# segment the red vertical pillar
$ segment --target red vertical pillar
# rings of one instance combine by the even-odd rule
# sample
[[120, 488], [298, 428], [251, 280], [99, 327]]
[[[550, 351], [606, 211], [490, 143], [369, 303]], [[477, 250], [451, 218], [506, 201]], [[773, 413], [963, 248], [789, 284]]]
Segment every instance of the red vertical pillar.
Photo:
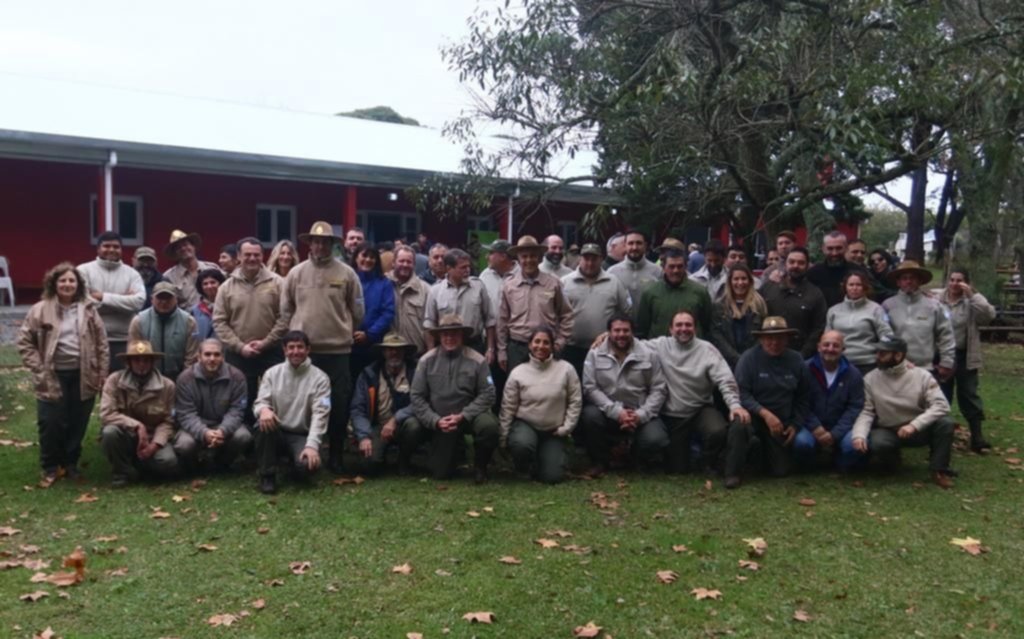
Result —
[[357, 187], [351, 185], [345, 187], [345, 194], [342, 211], [342, 225], [345, 232], [357, 225]]

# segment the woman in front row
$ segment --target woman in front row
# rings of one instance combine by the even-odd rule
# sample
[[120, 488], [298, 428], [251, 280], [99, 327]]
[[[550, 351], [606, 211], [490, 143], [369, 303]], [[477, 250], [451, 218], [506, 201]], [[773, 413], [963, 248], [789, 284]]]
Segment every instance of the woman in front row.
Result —
[[64, 473], [71, 478], [79, 477], [78, 461], [96, 395], [102, 391], [109, 367], [109, 348], [105, 329], [97, 310], [97, 304], [88, 297], [85, 283], [81, 275], [71, 263], [64, 262], [51, 269], [44, 277], [42, 300], [31, 307], [20, 329], [17, 348], [25, 365], [32, 374], [37, 398], [37, 418], [39, 431], [42, 474], [41, 487], [48, 487]]
[[501, 445], [510, 450], [517, 471], [530, 474], [539, 481], [550, 484], [561, 482], [564, 478], [567, 462], [566, 443], [579, 418], [582, 406], [582, 393], [580, 381], [571, 364], [553, 358], [554, 334], [549, 327], [540, 327], [533, 330], [528, 342], [530, 360], [514, 368], [506, 382], [500, 414], [500, 429]]

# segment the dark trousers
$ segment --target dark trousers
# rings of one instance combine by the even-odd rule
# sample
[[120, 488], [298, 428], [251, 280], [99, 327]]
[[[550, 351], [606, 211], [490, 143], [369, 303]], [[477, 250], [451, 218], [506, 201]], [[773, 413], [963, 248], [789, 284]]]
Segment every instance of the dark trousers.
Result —
[[160, 447], [154, 455], [144, 460], [138, 458], [137, 454], [138, 438], [136, 432], [113, 425], [104, 425], [101, 432], [101, 447], [112, 468], [112, 473], [115, 478], [134, 479], [141, 472], [165, 478], [177, 477], [182, 471], [182, 459], [189, 459], [195, 452], [195, 443], [193, 438], [183, 431], [178, 431], [168, 444]]
[[254, 425], [256, 421], [252, 408], [255, 399], [258, 393], [260, 379], [269, 368], [284, 361], [282, 350], [274, 346], [269, 352], [265, 352], [256, 357], [246, 358], [237, 353], [229, 352], [225, 353], [225, 360], [231, 365], [239, 369], [246, 378], [247, 404], [244, 419], [245, 423], [250, 426]]
[[918, 447], [928, 445], [930, 449], [929, 466], [930, 471], [946, 471], [950, 465], [954, 426], [953, 420], [948, 417], [943, 417], [905, 441], [899, 438], [896, 429], [881, 428], [875, 427], [870, 431], [868, 444], [869, 454], [878, 457], [883, 467], [893, 468], [899, 464], [901, 447]]
[[430, 471], [435, 479], [447, 479], [453, 475], [457, 464], [460, 448], [464, 443], [466, 434], [473, 435], [474, 462], [477, 467], [484, 468], [488, 466], [499, 439], [499, 426], [497, 418], [491, 412], [484, 412], [470, 422], [463, 420], [459, 428], [454, 431], [446, 433], [436, 429], [428, 428], [415, 418], [407, 419], [401, 434], [400, 447], [413, 452], [423, 443], [429, 441], [431, 445], [429, 459]]
[[760, 444], [760, 466], [773, 477], [784, 477], [792, 472], [793, 462], [790, 450], [780, 440], [773, 436], [762, 418], [755, 414], [751, 414], [751, 424], [745, 425], [735, 421], [729, 426], [726, 447], [726, 466], [725, 473], [727, 477], [740, 476], [745, 463], [752, 436], [756, 436]]
[[394, 437], [390, 442], [384, 442], [381, 437], [381, 424], [372, 424], [370, 439], [372, 443], [372, 455], [368, 458], [361, 458], [361, 472], [368, 474], [376, 474], [382, 470], [385, 463], [388, 445], [398, 445], [398, 455], [399, 469], [404, 472], [409, 470], [411, 457], [415, 452], [415, 448], [410, 448], [402, 443], [407, 437], [407, 431], [411, 428], [418, 428], [420, 424], [410, 417], [397, 424]]
[[289, 470], [299, 478], [306, 478], [312, 476], [316, 471], [310, 471], [305, 462], [299, 458], [306, 445], [308, 433], [303, 433], [287, 431], [278, 428], [274, 430], [265, 432], [257, 429], [254, 434], [255, 444], [255, 453], [259, 475], [274, 475], [277, 470], [279, 456], [286, 455], [289, 461]]
[[952, 405], [954, 392], [960, 411], [969, 424], [973, 426], [981, 423], [985, 419], [983, 402], [978, 393], [979, 378], [977, 369], [969, 370], [966, 363], [966, 350], [957, 350], [954, 375], [947, 382], [940, 382], [940, 386], [948, 402]]
[[525, 421], [517, 419], [512, 422], [508, 438], [508, 447], [518, 472], [532, 472], [539, 481], [550, 484], [560, 483], [564, 478], [567, 465], [566, 438], [555, 436], [553, 431], [540, 431]]
[[350, 366], [350, 356], [346, 354], [312, 354], [310, 358], [313, 365], [320, 369], [329, 377], [331, 385], [331, 410], [328, 424], [329, 464], [340, 468], [349, 418], [350, 404], [352, 393]]
[[566, 345], [560, 354], [559, 358], [571, 364], [576, 372], [581, 381], [583, 377], [583, 366], [588, 352], [588, 348], [571, 345]]
[[667, 468], [670, 473], [686, 473], [690, 471], [690, 444], [694, 432], [700, 437], [701, 447], [701, 466], [706, 469], [712, 469], [717, 466], [725, 448], [728, 425], [722, 414], [714, 406], [705, 406], [694, 415], [686, 419], [676, 417], [662, 416], [667, 427], [670, 439]]
[[600, 409], [593, 405], [585, 405], [582, 411], [580, 423], [584, 430], [584, 436], [587, 450], [592, 462], [596, 465], [607, 468], [611, 460], [611, 449], [613, 440], [629, 437], [633, 438], [632, 453], [635, 461], [649, 462], [665, 451], [670, 445], [669, 433], [661, 419], [655, 418], [642, 424], [632, 433], [622, 430], [618, 421], [607, 417]]
[[111, 340], [108, 342], [110, 358], [109, 367], [109, 372], [111, 373], [125, 369], [125, 359], [116, 356], [125, 353], [127, 349], [127, 341], [117, 341]]
[[507, 372], [511, 373], [516, 366], [529, 361], [529, 352], [527, 343], [510, 339], [507, 346], [507, 356], [508, 360], [507, 367]]
[[61, 390], [61, 398], [54, 402], [37, 400], [37, 420], [39, 432], [40, 452], [40, 462], [45, 473], [55, 472], [59, 467], [72, 468], [76, 466], [81, 455], [82, 443], [96, 398], [81, 400], [80, 374], [79, 370], [57, 371], [57, 377]]

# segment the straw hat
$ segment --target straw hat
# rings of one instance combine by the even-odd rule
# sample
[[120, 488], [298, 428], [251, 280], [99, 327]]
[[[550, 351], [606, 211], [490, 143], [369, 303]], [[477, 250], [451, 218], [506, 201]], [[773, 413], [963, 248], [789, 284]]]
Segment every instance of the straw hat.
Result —
[[508, 253], [514, 257], [518, 257], [519, 253], [528, 252], [544, 255], [548, 248], [541, 244], [533, 236], [527, 235], [523, 235], [518, 241], [516, 245], [508, 249]]
[[328, 238], [337, 243], [343, 242], [343, 238], [334, 234], [333, 228], [331, 224], [325, 221], [315, 221], [309, 233], [299, 234], [298, 239], [304, 243], [308, 243], [315, 238]]
[[751, 331], [751, 334], [756, 336], [769, 335], [796, 335], [800, 332], [797, 329], [789, 328], [785, 319], [778, 316], [768, 316], [764, 321], [760, 330]]
[[899, 276], [905, 273], [911, 273], [917, 275], [920, 280], [921, 285], [928, 284], [933, 278], [932, 273], [928, 270], [922, 267], [918, 262], [911, 260], [907, 260], [900, 263], [898, 267], [889, 272], [885, 277], [890, 285], [895, 285]]
[[466, 326], [460, 316], [456, 314], [448, 314], [441, 317], [436, 327], [428, 329], [430, 332], [435, 334], [448, 331], [461, 330], [467, 338], [473, 331], [472, 327]]
[[154, 351], [152, 345], [149, 341], [141, 340], [128, 343], [126, 352], [117, 354], [117, 357], [121, 359], [138, 358], [150, 358], [155, 359], [163, 357], [164, 353]]
[[174, 229], [171, 233], [169, 242], [164, 248], [164, 254], [172, 258], [177, 258], [177, 248], [180, 243], [187, 240], [193, 244], [197, 251], [201, 248], [202, 242], [201, 236], [197, 233], [186, 233], [178, 229]]

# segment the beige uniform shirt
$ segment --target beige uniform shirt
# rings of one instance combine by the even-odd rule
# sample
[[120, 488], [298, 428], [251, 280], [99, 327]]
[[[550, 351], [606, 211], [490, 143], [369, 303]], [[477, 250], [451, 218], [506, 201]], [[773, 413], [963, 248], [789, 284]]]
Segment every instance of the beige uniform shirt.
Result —
[[175, 383], [154, 370], [144, 386], [140, 390], [129, 370], [123, 370], [110, 375], [105, 382], [102, 393], [100, 409], [100, 421], [105, 426], [117, 426], [126, 431], [133, 432], [143, 426], [153, 442], [162, 446], [167, 444], [175, 432], [173, 413], [175, 394]]
[[396, 311], [392, 329], [406, 341], [416, 345], [417, 355], [422, 355], [426, 349], [426, 343], [423, 330], [423, 320], [430, 286], [414, 274], [404, 283], [399, 283], [392, 273], [388, 273], [388, 277], [393, 283], [395, 294], [395, 307]]
[[486, 329], [496, 326], [496, 316], [485, 287], [478, 278], [471, 277], [458, 287], [454, 286], [447, 278], [430, 287], [423, 319], [423, 327], [427, 329], [436, 328], [441, 317], [451, 314], [458, 314], [465, 325], [474, 328], [470, 340], [480, 340], [485, 338]]
[[213, 263], [199, 260], [197, 269], [194, 273], [188, 271], [181, 265], [177, 264], [163, 273], [163, 277], [178, 289], [179, 307], [188, 312], [199, 302], [200, 296], [196, 289], [195, 282], [199, 272], [209, 269], [220, 270], [219, 266]]
[[572, 333], [573, 323], [572, 307], [564, 295], [560, 281], [552, 275], [540, 272], [535, 279], [526, 278], [521, 272], [506, 281], [502, 291], [500, 310], [498, 320], [498, 345], [500, 357], [507, 357], [507, 348], [510, 340], [525, 342], [535, 327], [545, 325], [551, 327], [555, 334], [555, 350], [561, 350], [568, 341]]

